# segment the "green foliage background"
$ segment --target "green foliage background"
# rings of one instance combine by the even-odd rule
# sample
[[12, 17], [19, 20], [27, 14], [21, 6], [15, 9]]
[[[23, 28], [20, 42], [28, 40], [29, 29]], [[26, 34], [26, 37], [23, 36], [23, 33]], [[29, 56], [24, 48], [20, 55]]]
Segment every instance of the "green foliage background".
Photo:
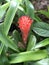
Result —
[[[49, 65], [49, 24], [42, 21], [42, 19], [41, 19], [35, 14], [35, 10], [33, 5], [32, 4], [29, 0], [4, 0], [6, 1], [0, 0], [0, 22], [1, 20], [0, 27], [0, 65], [13, 65], [11, 64], [15, 65], [13, 64], [20, 65]], [[22, 45], [21, 47], [22, 43], [20, 43], [20, 48], [18, 45], [19, 42], [22, 42], [21, 34], [18, 30], [14, 29], [10, 35], [9, 29], [10, 31], [11, 26], [13, 23], [17, 26], [15, 23], [17, 23], [19, 17], [23, 15], [26, 15], [31, 17], [34, 21], [34, 22], [31, 27], [29, 37], [28, 35], [28, 39], [26, 47], [22, 47]], [[47, 11], [43, 11], [42, 9], [42, 11], [38, 11], [38, 12], [43, 14], [43, 15], [47, 16], [48, 19], [49, 15], [49, 6], [48, 8], [48, 13]]]

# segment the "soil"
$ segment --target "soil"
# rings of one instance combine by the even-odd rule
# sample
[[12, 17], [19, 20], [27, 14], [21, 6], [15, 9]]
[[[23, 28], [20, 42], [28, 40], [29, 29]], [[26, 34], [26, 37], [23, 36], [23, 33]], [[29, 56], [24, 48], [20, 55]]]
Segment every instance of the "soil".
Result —
[[43, 10], [47, 9], [47, 6], [49, 6], [49, 0], [31, 0], [31, 1], [34, 6], [36, 10], [40, 10], [43, 9], [41, 10], [45, 9]]
[[[30, 0], [32, 4], [33, 4], [36, 11], [41, 10], [46, 10], [47, 12], [47, 7], [49, 7], [49, 0]], [[49, 23], [49, 19], [45, 16], [41, 14], [37, 15], [45, 22]]]

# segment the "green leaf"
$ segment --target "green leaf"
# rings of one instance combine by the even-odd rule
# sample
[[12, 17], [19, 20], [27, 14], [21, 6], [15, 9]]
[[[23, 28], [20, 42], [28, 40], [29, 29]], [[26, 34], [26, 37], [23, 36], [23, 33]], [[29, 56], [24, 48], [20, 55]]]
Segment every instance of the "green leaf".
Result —
[[33, 25], [32, 30], [37, 34], [44, 37], [49, 37], [49, 24], [42, 22], [34, 22]]
[[38, 43], [37, 44], [35, 47], [35, 48], [39, 48], [44, 46], [49, 45], [49, 38], [46, 39]]
[[0, 32], [2, 29], [2, 24], [0, 22]]
[[1, 55], [4, 45], [5, 44], [0, 43], [0, 55]]
[[49, 65], [49, 58], [48, 58], [41, 60], [35, 63], [35, 65]]
[[29, 15], [33, 20], [34, 16], [34, 7], [30, 1], [26, 0], [25, 0], [26, 6], [26, 14]]
[[47, 57], [47, 53], [46, 50], [40, 50], [36, 51], [32, 52], [34, 51], [23, 52], [18, 54], [13, 54], [9, 56], [11, 60], [10, 61], [11, 64], [16, 63], [24, 62], [29, 61], [34, 61], [42, 59], [46, 57]]
[[[13, 0], [15, 1], [11, 1], [10, 4], [9, 8], [6, 15], [4, 22], [2, 26], [2, 28], [5, 34], [7, 35], [11, 25], [13, 21], [13, 19], [17, 10], [19, 5], [22, 0], [17, 1], [19, 0]], [[10, 49], [11, 47], [15, 50], [12, 45], [13, 43], [16, 47], [17, 49], [17, 47], [13, 42], [10, 46], [9, 44]], [[7, 41], [7, 46], [9, 43], [9, 41]], [[2, 41], [4, 43], [5, 43], [6, 46], [6, 43]], [[2, 36], [2, 38], [3, 38], [3, 37]], [[4, 41], [5, 41], [5, 40], [4, 39]]]
[[[8, 33], [19, 5], [22, 0], [20, 0], [18, 1], [18, 0], [15, 0], [10, 2], [10, 5], [5, 17], [6, 16], [4, 22], [2, 26], [3, 28], [2, 28], [4, 32], [7, 35]], [[1, 42], [5, 43], [5, 45], [9, 45], [10, 48], [14, 49], [15, 51], [16, 49], [13, 47], [13, 45], [16, 46], [16, 48], [17, 48], [16, 44], [13, 43], [12, 41], [12, 44], [9, 43], [8, 38], [6, 42], [4, 42], [6, 39], [5, 40], [3, 39], [4, 41]], [[4, 38], [2, 37], [2, 38]], [[6, 6], [5, 6], [6, 7]], [[10, 45], [9, 44], [10, 44]], [[17, 50], [18, 51], [18, 50]]]
[[49, 13], [49, 6], [47, 6], [48, 10]]
[[41, 17], [37, 17], [39, 16], [35, 14], [34, 18], [33, 18], [36, 22], [40, 22], [43, 21], [39, 18]]
[[5, 0], [8, 2], [10, 2], [10, 0]]
[[44, 15], [48, 18], [49, 18], [49, 11], [42, 10], [38, 11], [38, 12]]
[[49, 58], [45, 58], [47, 59], [43, 59], [35, 62], [25, 62], [24, 65], [49, 65]]
[[[4, 43], [3, 45], [1, 42], [0, 40], [0, 56], [4, 47]], [[0, 25], [0, 31], [2, 31], [2, 27], [3, 27], [1, 22]]]
[[14, 42], [18, 44], [18, 42], [22, 41], [21, 40], [21, 38], [19, 32], [16, 30], [14, 30], [12, 36], [13, 34]]
[[4, 35], [4, 33], [0, 31], [0, 41], [6, 46], [18, 52], [19, 52], [18, 48], [14, 42], [10, 39], [9, 40], [8, 36]]
[[24, 11], [21, 11], [19, 8], [17, 12], [18, 17], [20, 17], [24, 15], [25, 15]]
[[9, 61], [5, 54], [3, 53], [4, 54], [0, 55], [0, 65], [10, 65], [9, 62]]
[[0, 5], [3, 1], [4, 0], [0, 0]]
[[7, 36], [8, 33], [12, 23], [17, 10], [18, 10], [18, 7], [21, 2], [21, 0], [12, 0], [10, 3], [10, 5], [5, 18], [4, 23], [4, 31]]
[[20, 6], [17, 8], [23, 12], [25, 12], [23, 7]]
[[0, 19], [3, 17], [6, 11], [9, 6], [9, 3], [6, 3], [1, 6], [0, 7]]
[[33, 50], [31, 49], [34, 48], [34, 47], [36, 43], [36, 37], [33, 35], [31, 35], [28, 43], [27, 51]]

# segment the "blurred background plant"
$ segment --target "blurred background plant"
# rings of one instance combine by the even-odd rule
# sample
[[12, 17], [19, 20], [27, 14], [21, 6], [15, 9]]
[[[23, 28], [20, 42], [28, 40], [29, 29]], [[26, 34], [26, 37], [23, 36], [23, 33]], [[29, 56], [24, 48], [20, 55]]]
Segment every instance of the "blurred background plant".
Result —
[[[37, 10], [39, 11], [35, 10], [35, 9], [32, 3], [30, 2], [32, 1], [26, 0], [3, 0], [5, 1], [1, 0], [0, 1], [0, 65], [49, 65], [49, 21], [48, 23], [49, 19], [49, 7], [47, 7], [47, 11], [43, 10]], [[28, 16], [33, 20], [34, 20], [34, 21], [31, 26], [30, 30], [26, 44], [26, 46], [24, 46], [24, 43], [22, 41], [22, 35], [21, 31], [18, 27], [18, 23], [17, 25], [18, 20], [21, 16], [25, 16], [23, 15]], [[42, 16], [46, 17], [46, 21], [44, 17], [44, 19], [43, 21]]]

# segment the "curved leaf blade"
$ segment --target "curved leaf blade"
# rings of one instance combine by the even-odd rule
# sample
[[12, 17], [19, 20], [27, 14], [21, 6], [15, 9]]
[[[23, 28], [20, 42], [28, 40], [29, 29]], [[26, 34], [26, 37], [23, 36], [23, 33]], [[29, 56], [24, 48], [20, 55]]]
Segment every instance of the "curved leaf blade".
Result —
[[10, 27], [12, 23], [17, 10], [19, 5], [21, 2], [20, 0], [19, 1], [15, 0], [12, 0], [10, 3], [10, 5], [5, 18], [4, 23], [4, 31], [6, 35], [8, 34]]
[[26, 6], [26, 15], [29, 15], [33, 20], [34, 16], [34, 7], [30, 1], [29, 0], [25, 0]]
[[27, 51], [30, 51], [33, 47], [34, 49], [34, 47], [36, 43], [36, 37], [33, 35], [31, 35], [28, 43]]
[[49, 58], [48, 58], [41, 60], [35, 63], [35, 65], [49, 65]]
[[23, 52], [18, 54], [13, 54], [9, 56], [11, 60], [10, 61], [11, 64], [16, 63], [24, 62], [29, 61], [34, 61], [42, 59], [46, 57], [47, 57], [47, 52], [44, 50], [40, 50], [36, 51], [32, 52], [34, 51]]
[[5, 35], [4, 34], [3, 32], [0, 32], [0, 40], [2, 43], [3, 44], [8, 47], [18, 52], [19, 52], [18, 48], [14, 42]]
[[9, 6], [9, 3], [5, 3], [4, 5], [0, 6], [0, 19], [3, 17], [6, 11]]
[[42, 10], [38, 11], [38, 12], [44, 15], [48, 18], [49, 18], [49, 11]]
[[42, 22], [35, 22], [33, 25], [32, 30], [37, 34], [44, 37], [49, 37], [49, 24]]
[[35, 48], [38, 48], [43, 47], [47, 45], [49, 45], [49, 38], [46, 39], [36, 44]]

